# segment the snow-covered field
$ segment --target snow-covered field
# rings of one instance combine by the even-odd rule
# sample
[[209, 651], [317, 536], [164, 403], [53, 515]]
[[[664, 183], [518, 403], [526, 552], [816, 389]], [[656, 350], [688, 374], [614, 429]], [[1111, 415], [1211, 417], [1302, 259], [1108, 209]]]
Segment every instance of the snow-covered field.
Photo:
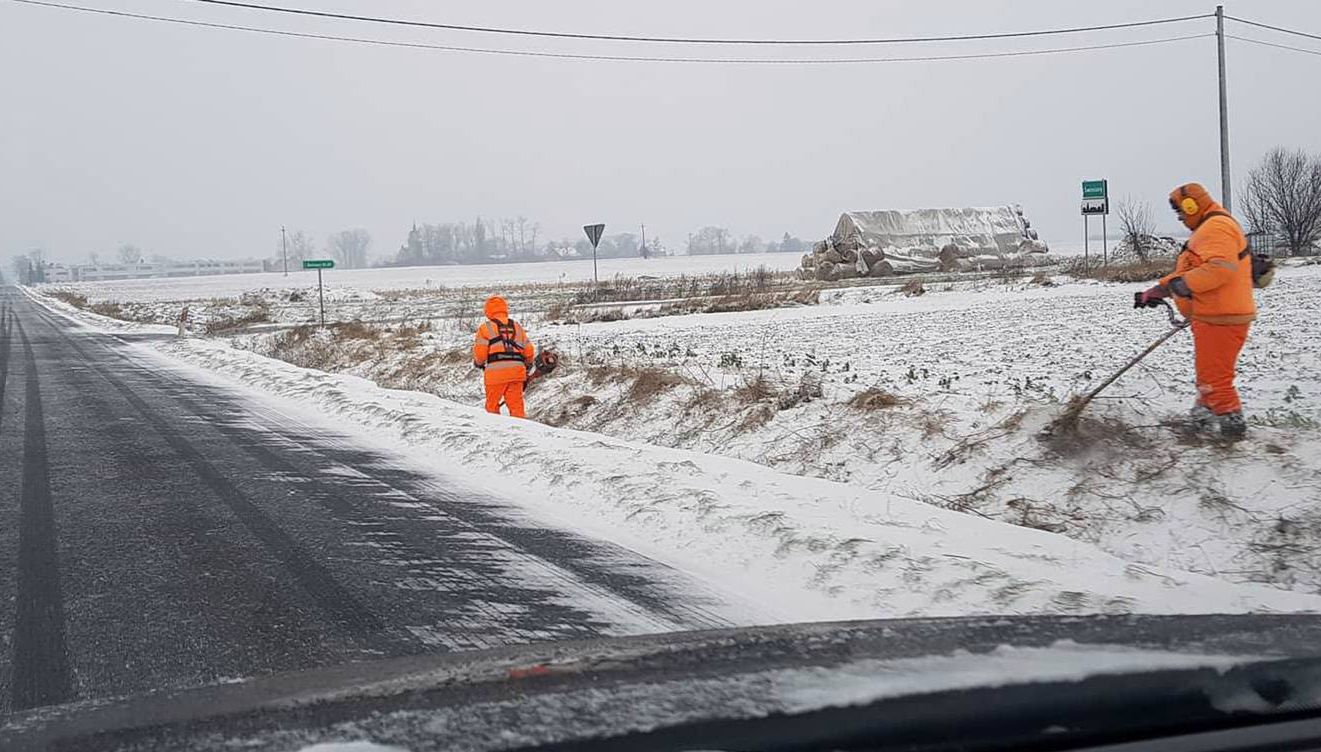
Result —
[[[740, 457], [794, 473], [829, 478], [869, 489], [1068, 535], [1133, 561], [1313, 591], [1321, 588], [1321, 332], [1299, 324], [1321, 314], [1321, 268], [1284, 271], [1278, 284], [1260, 294], [1262, 313], [1240, 363], [1240, 386], [1254, 428], [1251, 440], [1232, 446], [1190, 441], [1161, 423], [1187, 410], [1193, 399], [1191, 337], [1182, 333], [1110, 389], [1094, 406], [1076, 441], [1043, 444], [1036, 435], [1072, 395], [1088, 390], [1170, 327], [1162, 312], [1131, 309], [1132, 286], [1075, 284], [929, 292], [917, 299], [887, 289], [842, 291], [832, 306], [614, 323], [542, 333], [581, 362], [658, 368], [686, 379], [650, 400], [627, 400], [631, 383], [592, 385], [590, 375], [549, 380], [534, 400], [556, 422], [669, 445]], [[821, 398], [784, 409], [809, 384], [819, 383]], [[584, 393], [599, 401], [581, 409]]]
[[[610, 538], [721, 584], [786, 606], [779, 618], [1017, 612], [1176, 611], [1312, 608], [1321, 578], [1321, 331], [1301, 324], [1321, 315], [1321, 267], [1284, 270], [1275, 286], [1259, 294], [1263, 312], [1243, 357], [1241, 386], [1255, 424], [1250, 440], [1232, 446], [1190, 439], [1160, 423], [1191, 403], [1191, 344], [1183, 333], [1116, 385], [1069, 440], [1041, 441], [1037, 435], [1070, 395], [1087, 388], [1167, 329], [1163, 313], [1131, 310], [1131, 286], [1070, 282], [1056, 286], [1004, 281], [932, 286], [921, 297], [906, 297], [892, 287], [831, 291], [821, 306], [534, 328], [533, 338], [561, 349], [566, 367], [529, 392], [535, 417], [574, 432], [480, 414], [480, 380], [466, 363], [471, 333], [444, 321], [434, 325], [253, 335], [234, 341], [192, 339], [158, 346], [162, 353], [339, 420], [368, 426], [382, 441], [452, 459], [446, 470], [461, 476], [476, 463], [506, 462], [527, 480], [497, 489], [551, 522]], [[264, 353], [433, 395], [379, 390], [366, 382], [271, 361]], [[51, 305], [104, 326], [128, 327], [56, 304]]]
[[[554, 262], [357, 269], [333, 269], [322, 273], [326, 290], [352, 289], [351, 294], [328, 292], [328, 302], [353, 298], [364, 292], [454, 287], [493, 289], [526, 284], [583, 283], [593, 280], [593, 262], [589, 259]], [[280, 273], [66, 283], [51, 286], [75, 290], [95, 301], [173, 302], [219, 298], [235, 299], [258, 290], [317, 290], [317, 273], [292, 269], [288, 277]], [[602, 259], [597, 262], [599, 278], [606, 281], [618, 276], [671, 276], [745, 271], [762, 267], [777, 270], [793, 270], [800, 266], [801, 253], [766, 253], [761, 254]]]
[[[495, 291], [507, 297], [519, 310], [545, 311], [592, 287], [592, 261], [574, 261], [467, 266], [438, 266], [385, 269], [335, 270], [325, 273], [323, 293], [319, 293], [315, 273], [261, 274], [49, 284], [38, 286], [42, 293], [81, 297], [110, 316], [148, 323], [175, 323], [183, 309], [188, 308], [188, 330], [197, 333], [214, 333], [239, 328], [278, 328], [318, 322], [323, 312], [327, 322], [397, 322], [420, 318], [466, 320], [481, 316], [482, 302]], [[655, 284], [662, 280], [710, 283], [712, 275], [746, 275], [751, 271], [788, 272], [800, 265], [799, 253], [616, 259], [600, 260], [600, 279], [608, 286]]]
[[[906, 297], [892, 287], [833, 291], [816, 307], [536, 328], [537, 340], [562, 350], [567, 367], [532, 392], [533, 416], [546, 422], [669, 446], [742, 458], [792, 473], [834, 480], [1076, 537], [1138, 562], [1305, 589], [1321, 588], [1318, 441], [1321, 341], [1298, 323], [1318, 314], [1321, 268], [1285, 269], [1277, 286], [1261, 293], [1262, 314], [1241, 362], [1241, 388], [1256, 429], [1252, 440], [1237, 447], [1192, 446], [1160, 422], [1187, 409], [1193, 397], [1190, 337], [1181, 334], [1096, 402], [1086, 441], [1061, 449], [1036, 441], [1036, 432], [1070, 396], [1092, 386], [1169, 327], [1161, 312], [1131, 310], [1131, 287], [1076, 283], [1053, 287], [987, 281], [933, 288], [922, 297]], [[479, 379], [465, 366], [469, 332], [442, 322], [426, 332], [394, 331], [378, 339], [314, 337], [299, 345], [267, 336], [242, 343], [301, 364], [346, 371], [392, 386], [423, 390], [472, 405], [481, 402]]]

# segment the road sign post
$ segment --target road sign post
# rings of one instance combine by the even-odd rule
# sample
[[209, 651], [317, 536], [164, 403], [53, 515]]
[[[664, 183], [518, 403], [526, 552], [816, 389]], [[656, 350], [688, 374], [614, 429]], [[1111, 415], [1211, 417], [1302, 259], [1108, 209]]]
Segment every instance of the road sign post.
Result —
[[325, 327], [324, 299], [322, 273], [323, 269], [329, 269], [334, 268], [334, 261], [329, 259], [322, 259], [318, 260], [302, 260], [302, 269], [316, 269], [318, 274], [318, 291], [320, 315], [320, 323], [321, 329]]
[[597, 249], [605, 227], [605, 224], [594, 224], [592, 225], [585, 225], [583, 229], [592, 245], [593, 251], [593, 261], [594, 283], [600, 284], [597, 269]]
[[1106, 218], [1109, 212], [1108, 195], [1108, 180], [1084, 180], [1082, 184], [1082, 197], [1081, 210], [1084, 220], [1084, 262], [1088, 264], [1089, 254], [1089, 243], [1088, 220], [1091, 215], [1098, 215], [1102, 216], [1103, 236], [1103, 264], [1108, 263], [1108, 250], [1106, 234]]

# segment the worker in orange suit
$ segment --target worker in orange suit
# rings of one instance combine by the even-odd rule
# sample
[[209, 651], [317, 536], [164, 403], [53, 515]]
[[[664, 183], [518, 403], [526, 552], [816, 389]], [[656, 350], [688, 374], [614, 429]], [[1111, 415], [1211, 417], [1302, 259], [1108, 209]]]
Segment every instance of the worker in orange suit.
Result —
[[484, 371], [485, 405], [487, 412], [499, 415], [501, 403], [507, 404], [511, 417], [525, 418], [524, 386], [534, 362], [535, 349], [521, 325], [509, 318], [508, 303], [500, 296], [492, 296], [485, 302], [484, 313], [487, 319], [477, 328], [473, 349], [474, 366]]
[[1198, 183], [1189, 183], [1170, 192], [1170, 203], [1184, 225], [1194, 232], [1177, 259], [1175, 270], [1138, 297], [1137, 306], [1158, 306], [1161, 299], [1172, 296], [1181, 313], [1190, 320], [1195, 350], [1195, 369], [1198, 397], [1191, 416], [1199, 428], [1217, 425], [1223, 437], [1235, 439], [1247, 432], [1239, 396], [1235, 388], [1236, 363], [1256, 314], [1253, 292], [1252, 260], [1244, 233], [1236, 220]]

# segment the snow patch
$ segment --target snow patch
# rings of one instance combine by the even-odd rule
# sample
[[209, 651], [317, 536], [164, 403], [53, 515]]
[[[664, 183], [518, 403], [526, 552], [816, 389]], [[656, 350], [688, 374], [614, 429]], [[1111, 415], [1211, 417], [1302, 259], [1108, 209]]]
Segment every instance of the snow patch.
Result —
[[1062, 641], [1047, 648], [1037, 648], [1002, 645], [983, 655], [960, 651], [950, 655], [904, 659], [858, 661], [838, 667], [785, 670], [776, 674], [777, 695], [786, 712], [804, 712], [821, 708], [868, 704], [883, 699], [956, 690], [1054, 682], [1076, 682], [1095, 676], [1170, 670], [1209, 668], [1222, 672], [1239, 665], [1271, 659], [1259, 656], [1204, 655]]
[[309, 408], [338, 424], [362, 427], [447, 485], [457, 478], [472, 488], [500, 495], [546, 523], [611, 540], [762, 604], [772, 613], [758, 617], [781, 621], [1002, 613], [1184, 613], [1321, 610], [1321, 597], [1266, 588], [1227, 584], [1207, 577], [1156, 568], [1140, 571], [1094, 547], [1058, 536], [961, 514], [884, 493], [830, 481], [782, 474], [748, 462], [651, 446], [495, 416], [423, 394], [384, 390], [365, 380], [298, 368], [210, 341], [190, 340], [134, 349], [164, 369], [175, 359], [189, 363], [192, 376], [277, 397], [282, 410], [305, 411]]
[[315, 744], [300, 748], [298, 752], [407, 752], [409, 751], [399, 747], [382, 745], [367, 741], [347, 741], [343, 742], [328, 742]]

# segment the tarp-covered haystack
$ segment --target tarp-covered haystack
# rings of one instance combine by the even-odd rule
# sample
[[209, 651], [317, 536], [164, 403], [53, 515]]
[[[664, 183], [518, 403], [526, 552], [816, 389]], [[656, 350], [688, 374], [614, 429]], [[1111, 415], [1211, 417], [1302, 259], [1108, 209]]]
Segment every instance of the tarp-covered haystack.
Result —
[[843, 213], [832, 236], [815, 244], [812, 252], [803, 256], [801, 273], [804, 277], [828, 281], [860, 277], [882, 277], [894, 274], [1034, 267], [1055, 263], [1048, 255], [1048, 247], [1039, 238], [1018, 206], [976, 208], [900, 210]]

